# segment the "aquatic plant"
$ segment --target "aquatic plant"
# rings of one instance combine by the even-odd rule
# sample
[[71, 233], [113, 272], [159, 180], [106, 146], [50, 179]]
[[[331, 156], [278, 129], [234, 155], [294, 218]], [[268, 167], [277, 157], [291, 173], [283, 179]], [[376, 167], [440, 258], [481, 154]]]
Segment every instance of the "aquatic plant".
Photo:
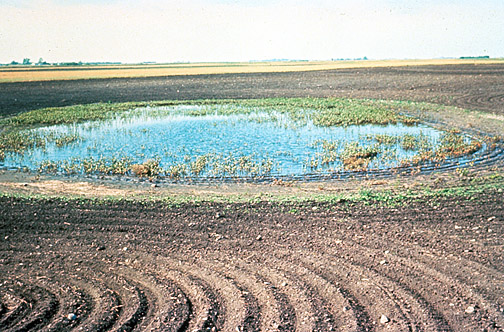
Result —
[[43, 173], [57, 173], [59, 169], [59, 165], [57, 162], [46, 160], [41, 163], [38, 168], [38, 172]]
[[185, 176], [188, 172], [186, 164], [176, 164], [168, 167], [165, 172], [168, 177], [174, 179], [178, 179]]
[[367, 140], [374, 140], [378, 143], [382, 145], [388, 145], [388, 146], [396, 144], [400, 138], [397, 136], [385, 134], [376, 134], [374, 135], [366, 135]]
[[471, 154], [477, 151], [482, 147], [482, 143], [478, 140], [473, 140], [469, 142], [467, 140], [458, 130], [451, 130], [442, 134], [440, 142], [439, 147], [436, 151], [436, 156], [440, 158], [455, 157]]
[[342, 153], [340, 154], [340, 158], [346, 170], [366, 170], [371, 160], [377, 156], [380, 151], [378, 144], [370, 146], [362, 146], [357, 142], [351, 142], [346, 144]]
[[163, 170], [160, 166], [160, 158], [155, 158], [157, 159], [150, 159], [146, 161], [141, 164], [134, 164], [130, 166], [130, 168], [133, 174], [138, 177], [144, 177], [153, 178], [158, 176], [165, 172]]
[[190, 170], [191, 172], [194, 176], [198, 176], [206, 169], [210, 156], [208, 155], [202, 155], [197, 157], [195, 161], [191, 162], [190, 166]]
[[[381, 168], [434, 162], [439, 163], [448, 158], [455, 158], [468, 155], [482, 148], [482, 143], [475, 139], [470, 139], [458, 132], [447, 132], [438, 139], [418, 133], [423, 127], [419, 126], [406, 134], [392, 134], [391, 127], [383, 134], [359, 136], [358, 141], [345, 144], [341, 141], [332, 139], [331, 134], [323, 134], [324, 139], [316, 140], [301, 153], [285, 150], [291, 147], [278, 147], [284, 152], [268, 149], [275, 144], [270, 142], [267, 149], [251, 150], [247, 142], [238, 143], [234, 150], [223, 152], [207, 147], [179, 144], [175, 145], [161, 141], [150, 145], [147, 135], [156, 136], [156, 131], [148, 128], [133, 129], [129, 127], [120, 129], [126, 143], [118, 148], [106, 140], [101, 141], [90, 138], [84, 143], [80, 157], [69, 160], [46, 160], [38, 165], [38, 171], [69, 174], [96, 174], [136, 176], [141, 178], [166, 177], [174, 179], [208, 177], [256, 177], [281, 175], [280, 164], [286, 160], [290, 168], [303, 171], [330, 172], [345, 170], [365, 171], [371, 167]], [[350, 134], [357, 130], [350, 126], [367, 124], [382, 125], [397, 124], [416, 125], [417, 119], [402, 114], [403, 110], [422, 109], [432, 107], [422, 104], [382, 101], [327, 98], [272, 98], [253, 100], [211, 100], [81, 105], [59, 108], [47, 108], [26, 113], [0, 121], [5, 128], [0, 135], [0, 161], [8, 159], [8, 164], [21, 159], [25, 151], [38, 149], [36, 154], [47, 151], [52, 153], [72, 144], [68, 151], [75, 151], [84, 138], [77, 133], [82, 133], [82, 126], [75, 123], [93, 120], [98, 122], [86, 122], [85, 129], [101, 129], [107, 119], [116, 124], [121, 118], [129, 125], [137, 117], [147, 117], [146, 122], [169, 116], [179, 120], [194, 117], [209, 117], [213, 122], [194, 131], [194, 136], [201, 137], [208, 128], [219, 137], [224, 124], [241, 128], [245, 122], [264, 125], [279, 133], [285, 128], [300, 132], [317, 128], [317, 134], [330, 132], [334, 126], [344, 126]], [[69, 126], [48, 127], [52, 124], [73, 124]], [[234, 138], [227, 137], [224, 141], [234, 144]], [[304, 148], [310, 142], [303, 141]], [[403, 133], [404, 126], [398, 126]]]

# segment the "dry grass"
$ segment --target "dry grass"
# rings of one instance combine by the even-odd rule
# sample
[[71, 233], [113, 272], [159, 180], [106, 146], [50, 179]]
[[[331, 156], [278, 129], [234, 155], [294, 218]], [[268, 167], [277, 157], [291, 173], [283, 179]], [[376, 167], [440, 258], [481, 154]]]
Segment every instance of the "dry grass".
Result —
[[8, 67], [0, 68], [0, 83], [11, 82], [88, 79], [103, 78], [136, 77], [144, 77], [189, 75], [244, 73], [283, 72], [324, 70], [350, 68], [384, 67], [430, 65], [465, 64], [479, 64], [502, 63], [504, 59], [434, 59], [432, 60], [399, 60], [335, 61], [315, 61], [267, 62], [239, 63], [206, 63], [172, 64], [136, 65], [79, 66], [71, 67], [58, 67], [54, 66], [40, 67]]

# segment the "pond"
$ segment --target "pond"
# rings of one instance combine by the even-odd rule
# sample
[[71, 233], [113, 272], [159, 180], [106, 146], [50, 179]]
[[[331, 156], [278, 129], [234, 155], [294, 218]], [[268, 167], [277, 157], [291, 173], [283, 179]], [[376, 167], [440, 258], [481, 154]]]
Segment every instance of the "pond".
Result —
[[[226, 104], [210, 110], [200, 105], [182, 105], [178, 106], [148, 108], [139, 108], [120, 114], [109, 120], [93, 121], [68, 125], [47, 126], [28, 131], [23, 134], [36, 138], [36, 144], [22, 153], [7, 152], [1, 164], [8, 168], [24, 168], [46, 172], [69, 174], [113, 174], [144, 177], [188, 178], [195, 179], [281, 177], [298, 178], [315, 174], [323, 175], [352, 171], [384, 170], [424, 162], [431, 162], [440, 158], [458, 158], [466, 156], [480, 148], [473, 140], [458, 133], [444, 132], [423, 124], [405, 125], [400, 123], [384, 125], [316, 126], [309, 115], [314, 110], [308, 110], [301, 116], [292, 117], [287, 114], [258, 108], [241, 113], [229, 113]], [[440, 155], [453, 149], [453, 145], [464, 148], [462, 153]]]

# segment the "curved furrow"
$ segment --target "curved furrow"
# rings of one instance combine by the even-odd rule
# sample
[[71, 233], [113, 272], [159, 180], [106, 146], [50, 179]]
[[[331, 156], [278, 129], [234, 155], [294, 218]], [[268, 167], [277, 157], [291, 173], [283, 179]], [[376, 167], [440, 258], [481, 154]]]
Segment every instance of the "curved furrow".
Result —
[[[281, 309], [280, 321], [277, 328], [283, 331], [315, 331], [317, 318], [310, 294], [305, 285], [295, 278], [295, 276], [288, 275], [272, 264], [267, 264], [268, 260], [268, 255], [258, 255], [257, 260], [251, 263], [244, 262], [232, 256], [230, 263], [238, 266], [243, 269], [263, 283], [268, 286], [274, 297]], [[230, 260], [224, 255], [214, 252], [211, 257], [218, 256], [225, 260]], [[214, 264], [215, 260], [211, 260], [208, 264]], [[252, 258], [253, 254], [248, 257]]]
[[154, 331], [187, 331], [192, 313], [192, 305], [186, 294], [172, 282], [167, 283], [167, 280], [161, 281], [156, 279], [156, 281], [159, 285], [156, 289], [157, 293], [161, 287], [165, 290], [164, 292], [167, 296], [159, 299], [159, 313], [150, 324], [145, 328]]
[[210, 265], [232, 281], [239, 289], [245, 290], [243, 294], [245, 299], [252, 297], [255, 304], [252, 306], [247, 305], [247, 315], [244, 322], [238, 329], [245, 331], [292, 331], [295, 325], [296, 317], [294, 309], [289, 302], [287, 297], [274, 286], [271, 282], [260, 276], [256, 272], [257, 267], [246, 263], [238, 257], [233, 257], [229, 262], [229, 257], [219, 253], [212, 253], [213, 260], [204, 263]]
[[109, 331], [117, 321], [122, 311], [122, 304], [119, 295], [113, 290], [109, 288], [102, 282], [98, 280], [89, 278], [85, 280], [77, 280], [76, 284], [88, 294], [92, 299], [92, 310], [87, 318], [78, 327], [79, 331]]
[[133, 295], [129, 298], [128, 302], [133, 302], [137, 304], [136, 308], [129, 318], [119, 326], [120, 327], [115, 331], [122, 332], [127, 332], [131, 331], [138, 326], [145, 316], [146, 316], [149, 309], [149, 303], [144, 291], [137, 286], [132, 286]]
[[[443, 253], [432, 247], [427, 248], [423, 247], [418, 244], [409, 242], [407, 246], [407, 251], [406, 253], [396, 240], [392, 238], [387, 238], [390, 247], [396, 248], [393, 254], [389, 253], [385, 256], [397, 256], [403, 259], [411, 257], [424, 266], [434, 267], [439, 272], [450, 277], [460, 283], [464, 284], [466, 288], [470, 288], [482, 293], [486, 302], [497, 304], [504, 306], [504, 299], [501, 294], [504, 294], [504, 278], [501, 272], [492, 267], [464, 257]], [[499, 322], [500, 325], [504, 325], [504, 318], [498, 313], [499, 308], [494, 305], [491, 311]], [[384, 255], [378, 245], [372, 248], [369, 244], [365, 246], [360, 245], [369, 250], [374, 250], [374, 255]], [[385, 239], [378, 239], [381, 243]], [[477, 280], [473, 276], [478, 276]]]
[[[335, 284], [298, 262], [291, 264], [284, 264], [290, 260], [290, 254], [276, 253], [268, 258], [268, 265], [276, 266], [289, 276], [295, 276], [300, 282], [304, 284], [315, 308], [319, 311], [316, 324], [317, 330], [322, 331], [331, 331], [340, 328], [351, 331], [365, 330], [363, 326], [371, 326], [367, 323], [368, 319], [362, 319], [368, 316], [362, 311], [360, 306], [354, 298], [351, 298], [339, 283]], [[361, 324], [362, 320], [365, 323]]]
[[2, 303], [1, 296], [1, 292], [0, 295], [0, 321], [5, 313], [6, 313], [7, 309], [3, 302]]
[[16, 293], [20, 294], [24, 301], [28, 303], [29, 310], [26, 311], [26, 315], [17, 319], [14, 315], [13, 318], [12, 325], [7, 324], [5, 331], [11, 329], [15, 331], [27, 331], [41, 329], [49, 323], [58, 310], [59, 306], [59, 303], [55, 295], [42, 287], [29, 284], [27, 284], [18, 280], [13, 288], [16, 289]]
[[[196, 278], [215, 288], [212, 292], [218, 295], [222, 303], [218, 320], [215, 323], [216, 328], [226, 331], [234, 331], [242, 329], [246, 326], [254, 326], [258, 325], [258, 320], [255, 315], [256, 311], [253, 307], [258, 305], [255, 297], [242, 282], [238, 282], [226, 274], [229, 268], [220, 269], [216, 269], [218, 261], [209, 261], [194, 254], [192, 262], [183, 261], [183, 256], [176, 262], [170, 258], [164, 258], [164, 260], [170, 267], [188, 275], [191, 278]], [[246, 301], [247, 298], [253, 299], [253, 302]]]
[[76, 286], [71, 284], [71, 281], [67, 282], [55, 281], [53, 277], [38, 277], [38, 282], [44, 285], [44, 287], [56, 295], [60, 304], [58, 312], [54, 315], [54, 319], [49, 324], [42, 329], [45, 331], [57, 331], [68, 330], [75, 327], [88, 317], [92, 309], [92, 300], [90, 296]]
[[[7, 330], [9, 326], [11, 326], [24, 317], [27, 316], [30, 311], [29, 304], [25, 300], [10, 292], [6, 292], [2, 291], [3, 304], [5, 302], [5, 311], [4, 315], [0, 318], [0, 330]], [[4, 284], [3, 283], [2, 287], [9, 287]]]
[[176, 261], [171, 258], [165, 257], [154, 257], [152, 263], [157, 267], [156, 276], [159, 280], [163, 280], [167, 279], [171, 282], [175, 283], [187, 296], [190, 302], [193, 311], [192, 318], [188, 325], [187, 329], [191, 331], [196, 330], [201, 331], [214, 330], [234, 330], [243, 322], [245, 314], [245, 304], [240, 292], [229, 280], [220, 279], [210, 272], [202, 270], [196, 265], [191, 265], [182, 260]]
[[[428, 280], [424, 282], [427, 290], [432, 287], [432, 283], [437, 282], [441, 291], [443, 288], [448, 288], [446, 297], [450, 296], [454, 298], [458, 299], [460, 312], [462, 312], [468, 307], [477, 305], [479, 311], [472, 315], [481, 315], [487, 318], [480, 322], [490, 321], [490, 327], [504, 328], [504, 317], [496, 304], [504, 302], [502, 298], [503, 290], [502, 284], [503, 280], [502, 275], [497, 271], [482, 265], [476, 262], [465, 260], [460, 257], [450, 257], [446, 255], [441, 255], [436, 258], [430, 250], [429, 261], [425, 256], [415, 254], [415, 250], [408, 250], [408, 255], [403, 254], [401, 256], [389, 253], [387, 256], [398, 259], [405, 271], [416, 271], [420, 275], [428, 275]], [[379, 250], [356, 244], [363, 252], [359, 257], [369, 257], [364, 251], [371, 252], [372, 255], [384, 255]], [[453, 312], [454, 302], [451, 306], [444, 308], [448, 312]], [[422, 249], [414, 244], [409, 244], [408, 248]], [[469, 275], [473, 276], [478, 275], [478, 280], [473, 280], [467, 277]], [[486, 289], [485, 294], [481, 294], [476, 291], [480, 289]], [[464, 290], [464, 292], [459, 291], [452, 295], [452, 289]], [[370, 264], [370, 260], [362, 262], [364, 264]], [[400, 246], [396, 246], [398, 252], [401, 252]], [[412, 256], [416, 260], [412, 261], [408, 256]], [[439, 261], [433, 268], [433, 262]], [[457, 314], [456, 321], [460, 320]], [[467, 320], [473, 320], [469, 316]], [[488, 326], [482, 326], [483, 330]]]
[[479, 109], [483, 107], [488, 108], [494, 108], [496, 104], [500, 104], [500, 103], [504, 102], [504, 95], [500, 94], [491, 94], [487, 92], [480, 93], [473, 93], [460, 96], [454, 98], [455, 104], [459, 105], [466, 108], [470, 108]]
[[[379, 257], [384, 254], [378, 250], [365, 247], [354, 243], [352, 253], [346, 253], [353, 261], [354, 266], [370, 267], [375, 266], [374, 270], [380, 275], [395, 281], [404, 289], [411, 289], [417, 298], [425, 299], [425, 303], [431, 303], [430, 307], [434, 309], [433, 318], [443, 317], [444, 325], [456, 326], [465, 325], [474, 320], [472, 316], [484, 317], [487, 319], [479, 320], [481, 324], [480, 328], [498, 331], [501, 327], [503, 318], [497, 308], [479, 294], [475, 293], [471, 287], [452, 277], [410, 258], [397, 256], [391, 254], [387, 254], [388, 264], [377, 264], [375, 257]], [[477, 306], [478, 311], [468, 315], [464, 313], [465, 308]], [[400, 280], [396, 276], [403, 276]], [[436, 292], [429, 292], [434, 288]], [[464, 290], [463, 294], [460, 290]]]
[[[337, 297], [330, 299], [326, 299], [327, 304], [331, 303], [332, 309], [333, 317], [338, 317], [339, 322], [338, 327], [347, 329], [351, 331], [373, 331], [374, 327], [368, 311], [369, 309], [363, 305], [361, 300], [356, 297], [353, 293], [349, 291], [344, 279], [329, 278], [321, 272], [315, 270], [308, 265], [303, 263], [301, 257], [297, 257], [294, 264], [291, 260], [293, 253], [277, 253], [281, 257], [292, 263], [289, 267], [303, 270], [303, 275], [310, 275], [312, 281], [306, 281], [312, 283], [317, 281], [321, 284], [328, 283], [332, 289], [327, 290], [328, 294], [332, 294]], [[337, 299], [337, 302], [333, 302]]]
[[186, 330], [192, 313], [192, 307], [191, 303], [184, 292], [174, 283], [167, 279], [161, 280], [142, 264], [142, 266], [137, 266], [133, 267], [127, 266], [122, 267], [120, 272], [127, 278], [141, 285], [148, 295], [150, 307], [148, 316], [143, 323], [143, 329], [153, 331], [182, 331]]
[[[239, 291], [244, 302], [244, 314], [243, 319], [240, 325], [236, 326], [235, 331], [261, 331], [261, 321], [260, 323], [261, 311], [260, 300], [256, 298], [256, 294], [251, 292], [248, 287], [250, 283], [247, 279], [247, 274], [239, 273], [239, 270], [235, 268], [236, 262], [231, 265], [220, 261], [214, 256], [212, 261], [198, 259], [198, 266], [208, 272], [210, 265], [211, 267], [211, 273], [218, 277], [223, 279], [230, 283]], [[256, 282], [266, 288], [267, 286], [257, 280]], [[253, 285], [251, 289], [257, 289], [257, 285]], [[272, 300], [268, 297], [269, 303]], [[263, 330], [272, 329], [269, 327]]]
[[105, 272], [96, 269], [92, 272], [95, 279], [104, 282], [102, 283], [116, 294], [121, 309], [119, 314], [111, 329], [115, 331], [131, 331], [135, 328], [140, 325], [144, 317], [146, 316], [149, 309], [149, 303], [145, 291], [136, 284], [119, 274], [114, 267], [109, 267], [110, 271]]
[[242, 293], [246, 306], [245, 318], [243, 322], [236, 330], [239, 331], [261, 331], [260, 327], [260, 323], [261, 311], [258, 300], [254, 297], [246, 287], [238, 285], [234, 279], [232, 282], [235, 287]]
[[[314, 324], [313, 331], [332, 331], [338, 327], [344, 327], [349, 330], [356, 330], [357, 323], [352, 314], [353, 312], [347, 300], [343, 297], [338, 288], [324, 280], [307, 269], [294, 264], [285, 264], [286, 260], [282, 257], [276, 258], [275, 255], [261, 256], [253, 252], [246, 252], [249, 258], [246, 262], [238, 258], [233, 257], [232, 260], [233, 267], [239, 267], [242, 271], [239, 277], [240, 283], [247, 279], [251, 279], [258, 270], [262, 275], [266, 275], [265, 269], [260, 267], [265, 265], [268, 266], [269, 273], [274, 272], [283, 276], [283, 282], [275, 284], [268, 282], [269, 288], [276, 293], [276, 297], [280, 298], [282, 292], [284, 294], [281, 303], [284, 297], [288, 300], [293, 296], [286, 292], [289, 284], [298, 288], [297, 294], [304, 295], [312, 308], [308, 310], [313, 313], [313, 320]], [[291, 322], [287, 324], [285, 322], [279, 325], [288, 326], [292, 329], [295, 325], [292, 321], [296, 316], [296, 312], [301, 309], [290, 304], [290, 308], [286, 308], [282, 311], [293, 313], [286, 317], [292, 316]], [[213, 256], [219, 256], [220, 260], [230, 259], [223, 254], [214, 252]], [[224, 267], [229, 269], [232, 268], [228, 265]], [[250, 261], [254, 257], [254, 262]]]
[[[201, 330], [207, 321], [213, 321], [214, 317], [220, 312], [220, 304], [211, 300], [207, 295], [208, 290], [208, 286], [205, 285], [201, 286], [201, 283], [195, 283], [194, 278], [190, 278], [185, 274], [173, 269], [167, 267], [160, 264], [159, 269], [156, 273], [156, 278], [163, 283], [174, 283], [188, 297], [189, 321], [184, 323], [181, 331], [197, 331]], [[214, 299], [215, 295], [210, 297]]]
[[[362, 327], [367, 330], [371, 324], [376, 330], [381, 326], [377, 324], [383, 314], [390, 319], [386, 326], [398, 331], [413, 331], [417, 330], [430, 331], [452, 331], [449, 326], [429, 304], [420, 297], [402, 285], [371, 269], [357, 263], [353, 257], [343, 257], [329, 254], [322, 250], [319, 252], [307, 251], [297, 254], [295, 258], [321, 274], [327, 279], [336, 282], [345, 286], [345, 294], [351, 296], [353, 301], [357, 301], [356, 305], [363, 313], [362, 318], [368, 316], [369, 322], [362, 322]], [[380, 298], [379, 302], [371, 299]]]

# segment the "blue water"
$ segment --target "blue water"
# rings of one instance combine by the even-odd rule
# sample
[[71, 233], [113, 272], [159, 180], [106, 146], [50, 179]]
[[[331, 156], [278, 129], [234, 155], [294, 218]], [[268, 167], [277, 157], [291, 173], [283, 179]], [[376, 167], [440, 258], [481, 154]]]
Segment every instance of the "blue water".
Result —
[[[82, 140], [60, 148], [53, 144], [48, 144], [45, 149], [35, 149], [27, 151], [22, 155], [8, 153], [3, 163], [4, 167], [25, 167], [35, 171], [43, 161], [69, 162], [91, 157], [96, 159], [129, 156], [133, 163], [142, 163], [150, 159], [159, 159], [161, 167], [166, 168], [177, 164], [193, 162], [198, 156], [211, 154], [217, 159], [245, 156], [250, 156], [254, 162], [260, 163], [267, 158], [273, 162], [272, 175], [300, 175], [316, 172], [320, 173], [337, 171], [342, 169], [341, 161], [337, 160], [329, 165], [313, 169], [308, 166], [308, 160], [319, 157], [318, 153], [322, 152], [321, 147], [313, 144], [318, 140], [337, 141], [340, 153], [347, 142], [358, 141], [363, 145], [371, 145], [376, 143], [366, 138], [367, 135], [384, 134], [399, 136], [405, 134], [424, 135], [434, 147], [442, 134], [438, 130], [424, 125], [406, 126], [400, 124], [383, 126], [371, 125], [340, 127], [317, 127], [309, 120], [302, 123], [296, 123], [280, 113], [274, 114], [275, 121], [263, 120], [271, 118], [271, 114], [257, 112], [247, 115], [213, 115], [191, 116], [183, 113], [191, 107], [173, 107], [176, 114], [155, 115], [157, 109], [148, 109], [136, 110], [128, 116], [122, 116], [111, 120], [70, 125], [62, 125], [39, 128], [35, 130], [42, 133], [52, 132], [81, 135]], [[403, 160], [414, 155], [417, 151], [404, 151], [398, 144], [384, 149], [368, 166], [372, 169], [383, 169], [396, 166]], [[200, 176], [211, 174], [209, 170]]]

